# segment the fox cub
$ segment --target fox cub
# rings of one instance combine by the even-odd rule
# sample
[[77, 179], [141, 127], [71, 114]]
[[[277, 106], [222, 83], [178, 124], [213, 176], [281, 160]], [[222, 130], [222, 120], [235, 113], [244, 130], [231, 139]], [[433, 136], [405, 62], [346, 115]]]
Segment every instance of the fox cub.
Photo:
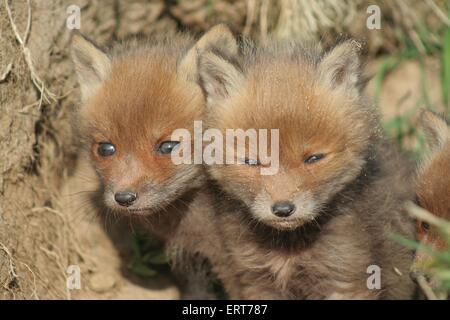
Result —
[[[421, 116], [421, 125], [424, 130], [426, 139], [426, 143], [430, 151], [430, 155], [422, 162], [418, 172], [417, 183], [417, 201], [420, 206], [439, 217], [446, 219], [450, 219], [450, 177], [449, 173], [450, 167], [450, 129], [449, 122], [442, 116], [431, 111], [425, 110]], [[418, 239], [424, 242], [440, 248], [444, 248], [444, 243], [432, 226], [419, 221], [417, 226], [418, 230]]]
[[[206, 120], [208, 128], [217, 128], [225, 134], [225, 129], [279, 129], [279, 168], [276, 174], [262, 175], [259, 170], [265, 165], [258, 157], [241, 159], [240, 164], [208, 165], [207, 169], [216, 189], [215, 233], [220, 233], [223, 249], [216, 254], [227, 258], [221, 265], [213, 265], [231, 298], [248, 299], [369, 299], [412, 298], [414, 285], [408, 273], [413, 259], [413, 253], [389, 238], [389, 234], [398, 234], [410, 238], [414, 238], [414, 223], [403, 209], [403, 202], [413, 199], [414, 191], [410, 186], [413, 175], [411, 166], [384, 140], [378, 116], [373, 106], [364, 97], [358, 46], [353, 41], [346, 41], [325, 52], [296, 43], [272, 43], [258, 47], [244, 41], [241, 54], [232, 55], [217, 48], [203, 51], [198, 60], [200, 83], [207, 100], [208, 114]], [[371, 284], [370, 276], [379, 270], [380, 286]], [[227, 144], [225, 152], [234, 147]]]
[[101, 182], [103, 203], [108, 210], [118, 214], [139, 217], [149, 224], [154, 234], [176, 247], [181, 243], [195, 255], [197, 251], [198, 229], [204, 225], [195, 221], [197, 215], [190, 216], [191, 211], [208, 211], [209, 197], [203, 189], [205, 179], [200, 165], [175, 165], [171, 160], [171, 154], [178, 146], [181, 141], [170, 141], [171, 133], [178, 128], [192, 129], [194, 121], [202, 118], [205, 106], [203, 95], [197, 83], [197, 54], [212, 43], [233, 55], [235, 49], [229, 41], [235, 42], [230, 30], [222, 25], [217, 25], [196, 42], [185, 34], [147, 42], [132, 42], [117, 46], [107, 53], [79, 34], [73, 36], [72, 55], [79, 81], [83, 102], [77, 113], [80, 135]]

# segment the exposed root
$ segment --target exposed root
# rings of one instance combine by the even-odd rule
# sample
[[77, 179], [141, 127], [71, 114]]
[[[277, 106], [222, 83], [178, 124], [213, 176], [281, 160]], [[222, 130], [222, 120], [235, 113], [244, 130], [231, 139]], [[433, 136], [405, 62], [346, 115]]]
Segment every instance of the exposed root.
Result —
[[17, 271], [17, 263], [18, 263], [25, 267], [29, 271], [33, 278], [33, 289], [31, 297], [37, 300], [39, 299], [37, 293], [36, 278], [35, 274], [29, 266], [25, 263], [16, 260], [13, 256], [9, 249], [4, 244], [0, 242], [0, 251], [2, 251], [6, 257], [7, 261], [8, 269], [8, 276], [2, 286], [6, 291], [10, 292], [14, 300], [15, 297], [15, 292], [11, 288], [11, 284], [16, 282], [20, 277]]
[[23, 265], [31, 274], [33, 278], [33, 290], [31, 296], [35, 298], [33, 299], [39, 300], [39, 298], [37, 294], [36, 276], [32, 270], [26, 263], [22, 262], [19, 261], [19, 263]]
[[0, 83], [4, 82], [10, 73], [12, 69], [12, 63], [9, 63], [6, 67], [5, 71], [3, 71], [0, 75]]
[[0, 243], [0, 248], [6, 255], [8, 259], [9, 269], [9, 275], [14, 278], [18, 278], [18, 276], [16, 272], [16, 269], [12, 255], [6, 246], [2, 243]]
[[[62, 276], [64, 278], [66, 277], [66, 273], [65, 272], [66, 268], [62, 262], [61, 259], [60, 255], [55, 252], [56, 251], [51, 251], [42, 246], [40, 246], [39, 249], [46, 254], [49, 258], [53, 259], [59, 268]], [[71, 300], [71, 294], [69, 288], [68, 289], [66, 285], [66, 298], [69, 300]]]
[[49, 104], [57, 100], [56, 95], [46, 88], [45, 82], [40, 78], [36, 70], [32, 60], [31, 53], [27, 45], [27, 40], [28, 40], [31, 28], [32, 14], [31, 4], [31, 0], [27, 0], [28, 14], [27, 22], [27, 26], [25, 32], [23, 36], [20, 35], [16, 24], [15, 24], [9, 4], [9, 0], [4, 0], [5, 7], [7, 12], [10, 24], [16, 39], [20, 45], [27, 65], [30, 72], [31, 79], [33, 83], [40, 93], [40, 98], [38, 103], [39, 109], [44, 102]]

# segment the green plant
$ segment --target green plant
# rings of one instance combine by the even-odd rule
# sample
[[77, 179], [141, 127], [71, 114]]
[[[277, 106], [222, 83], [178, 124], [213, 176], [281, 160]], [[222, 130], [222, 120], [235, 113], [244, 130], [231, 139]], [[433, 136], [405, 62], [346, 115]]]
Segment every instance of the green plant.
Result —
[[161, 272], [168, 269], [168, 261], [161, 247], [155, 243], [156, 242], [147, 235], [146, 236], [139, 234], [134, 236], [131, 242], [132, 259], [128, 267], [131, 272], [141, 277], [151, 277], [155, 276]]
[[389, 235], [392, 239], [409, 248], [415, 250], [419, 253], [425, 253], [427, 257], [426, 261], [418, 263], [417, 260], [412, 270], [425, 294], [430, 299], [447, 299], [450, 295], [450, 221], [437, 217], [422, 208], [410, 203], [407, 208], [412, 217], [420, 221], [424, 221], [434, 228], [444, 244], [444, 248], [438, 248], [433, 245], [409, 239], [396, 235]]
[[444, 37], [443, 41], [442, 60], [442, 71], [441, 78], [442, 90], [442, 94], [443, 102], [447, 112], [450, 112], [450, 28], [447, 28]]

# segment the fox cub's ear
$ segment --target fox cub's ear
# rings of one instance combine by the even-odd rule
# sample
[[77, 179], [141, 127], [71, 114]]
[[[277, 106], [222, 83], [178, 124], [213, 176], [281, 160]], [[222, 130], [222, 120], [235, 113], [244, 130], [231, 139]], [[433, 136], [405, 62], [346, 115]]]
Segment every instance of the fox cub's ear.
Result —
[[202, 52], [215, 48], [231, 56], [235, 55], [239, 52], [239, 47], [236, 39], [230, 29], [224, 24], [218, 24], [205, 33], [180, 61], [178, 65], [178, 72], [186, 77], [187, 79], [195, 81], [198, 79], [198, 69], [197, 67], [199, 56]]
[[200, 39], [199, 43], [203, 41], [201, 50], [198, 50], [197, 65], [198, 79], [206, 97], [207, 105], [211, 107], [217, 104], [239, 88], [243, 82], [244, 76], [239, 66], [233, 61], [239, 53], [239, 45], [229, 29], [224, 25], [218, 25], [213, 28]]
[[200, 84], [205, 94], [208, 107], [214, 107], [233, 93], [238, 91], [244, 81], [244, 75], [240, 67], [228, 57], [223, 55], [218, 51], [206, 51], [200, 55], [198, 63], [199, 76]]
[[111, 62], [108, 56], [102, 51], [92, 42], [80, 34], [79, 33], [75, 33], [72, 38], [71, 51], [72, 55], [72, 59], [75, 65], [75, 68], [80, 86], [83, 101], [89, 98], [89, 97], [103, 80], [107, 77], [111, 66]]
[[426, 142], [429, 148], [433, 150], [441, 148], [448, 142], [450, 142], [450, 128], [448, 123], [443, 116], [437, 114], [432, 111], [428, 110], [423, 110], [421, 114], [421, 125], [423, 129], [425, 134]]
[[336, 88], [342, 88], [351, 93], [355, 90], [359, 90], [359, 86], [361, 81], [361, 64], [359, 54], [362, 45], [358, 42], [354, 40], [348, 40], [338, 45], [325, 54], [318, 66], [320, 81], [325, 85], [333, 89]]

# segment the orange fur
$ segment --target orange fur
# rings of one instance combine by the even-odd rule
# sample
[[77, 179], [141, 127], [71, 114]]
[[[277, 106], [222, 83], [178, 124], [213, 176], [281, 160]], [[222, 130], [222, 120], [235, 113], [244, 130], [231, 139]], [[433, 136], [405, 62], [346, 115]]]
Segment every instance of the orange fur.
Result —
[[[201, 165], [188, 164], [174, 165], [170, 154], [158, 152], [161, 142], [170, 141], [172, 132], [180, 128], [189, 129], [192, 135], [194, 121], [202, 119], [205, 105], [197, 80], [196, 67], [198, 53], [210, 45], [226, 46], [225, 50], [233, 50], [234, 39], [226, 26], [218, 25], [209, 31], [195, 43], [190, 37], [183, 35], [140, 42], [136, 41], [116, 46], [106, 54], [80, 35], [74, 35], [72, 51], [81, 89], [83, 104], [78, 111], [80, 135], [102, 183], [103, 203], [108, 209], [121, 214], [133, 214], [149, 224], [154, 234], [166, 241], [166, 247], [184, 246], [192, 256], [196, 256], [199, 250], [193, 244], [198, 241], [195, 231], [198, 226], [193, 224], [190, 217], [193, 211], [209, 210], [207, 192], [203, 190], [205, 181]], [[123, 191], [137, 194], [134, 201], [121, 203], [115, 196]], [[100, 155], [99, 147], [104, 141], [116, 147], [113, 155]]]
[[[154, 52], [130, 57], [117, 61], [113, 66], [109, 78], [105, 80], [95, 96], [91, 98], [83, 110], [82, 115], [95, 138], [91, 142], [94, 146], [103, 141], [110, 141], [117, 145], [117, 152], [113, 159], [105, 158], [101, 160], [94, 150], [93, 155], [102, 171], [102, 176], [105, 181], [113, 182], [117, 189], [132, 187], [138, 190], [145, 185], [143, 181], [151, 181], [158, 184], [163, 184], [184, 167], [172, 164], [170, 156], [156, 154], [156, 148], [162, 141], [169, 140], [171, 132], [178, 128], [191, 128], [194, 120], [201, 119], [203, 108], [203, 101], [198, 88], [177, 76], [176, 71], [176, 57], [167, 56], [165, 52]], [[132, 154], [133, 159], [129, 159]]]
[[[417, 189], [416, 189], [418, 204], [433, 214], [444, 219], [450, 219], [450, 176], [449, 172], [450, 168], [450, 128], [445, 118], [430, 111], [424, 111], [421, 118], [426, 137], [427, 144], [430, 149], [430, 153], [423, 162], [420, 167], [417, 179]], [[428, 226], [424, 228], [425, 224], [421, 221], [417, 222], [418, 239], [426, 243], [441, 249], [444, 249], [444, 243], [433, 226]]]
[[[340, 44], [327, 53], [295, 43], [278, 44], [274, 43], [259, 47], [244, 43], [242, 56], [232, 56], [215, 49], [203, 53], [199, 60], [200, 82], [205, 93], [209, 109], [207, 121], [209, 127], [224, 130], [230, 128], [279, 129], [280, 147], [280, 168], [276, 175], [261, 175], [258, 166], [232, 164], [207, 166], [208, 171], [217, 185], [216, 216], [217, 231], [222, 238], [224, 261], [214, 267], [232, 298], [257, 299], [300, 299], [349, 298], [353, 299], [412, 298], [414, 286], [408, 274], [413, 257], [413, 252], [387, 238], [386, 233], [399, 233], [410, 238], [413, 233], [413, 224], [403, 209], [403, 203], [413, 197], [413, 190], [405, 186], [412, 177], [408, 164], [384, 139], [376, 111], [361, 93], [359, 57], [351, 41]], [[366, 285], [368, 265], [379, 265], [382, 269], [382, 290], [369, 290]], [[278, 217], [271, 212], [271, 206], [279, 200], [292, 202], [297, 208], [289, 217]], [[309, 164], [304, 161], [314, 154], [324, 154], [323, 160]], [[401, 276], [395, 273], [394, 268], [401, 271]]]

